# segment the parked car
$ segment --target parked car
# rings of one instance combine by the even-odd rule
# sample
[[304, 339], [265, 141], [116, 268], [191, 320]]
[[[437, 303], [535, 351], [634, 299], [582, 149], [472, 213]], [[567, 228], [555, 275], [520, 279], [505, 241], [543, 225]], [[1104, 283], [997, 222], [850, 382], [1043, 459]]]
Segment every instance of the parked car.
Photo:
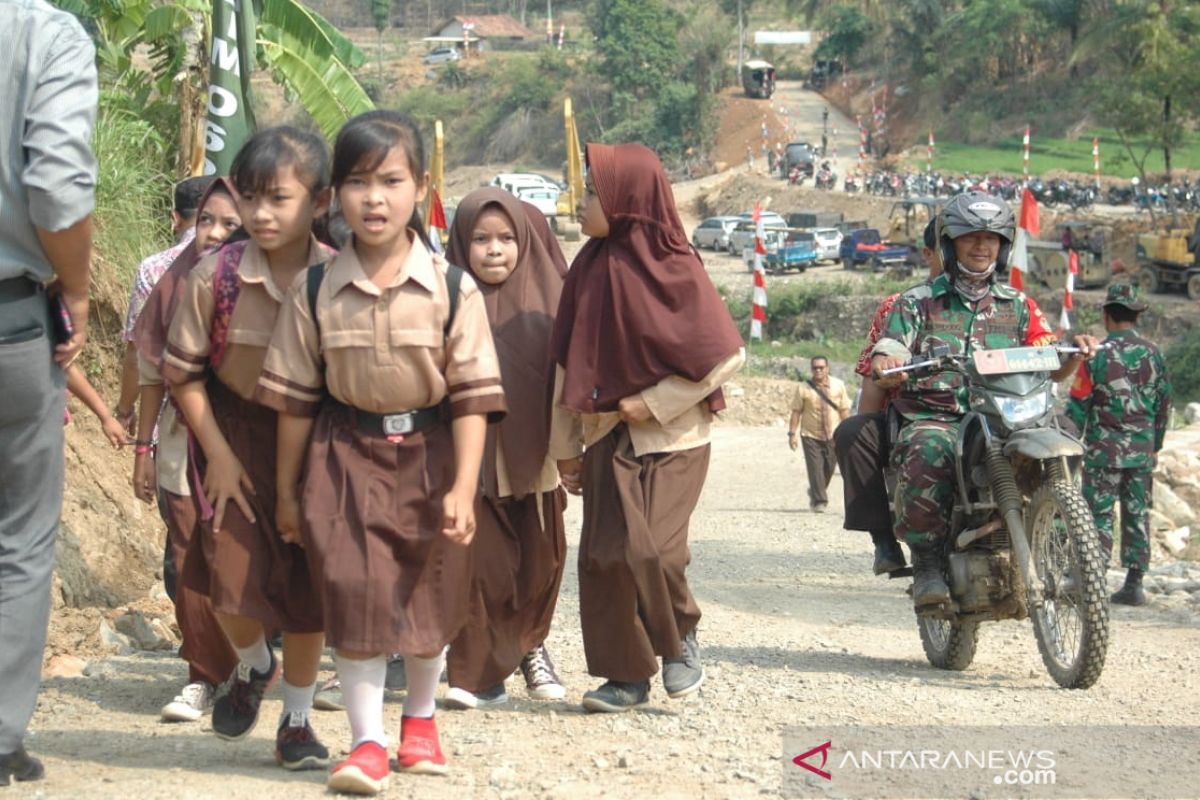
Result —
[[[787, 227], [787, 223], [783, 216], [775, 212], [763, 211], [761, 214], [761, 219], [766, 227]], [[740, 220], [753, 220], [753, 216], [752, 212], [744, 212], [738, 216]]]
[[[728, 235], [729, 242], [727, 247], [729, 254], [734, 256], [741, 255], [746, 251], [753, 248], [756, 234], [756, 224], [751, 220], [742, 219]], [[779, 219], [764, 220], [764, 227], [767, 232], [786, 228], [786, 223], [777, 215], [773, 215]]]
[[427, 65], [433, 65], [460, 60], [461, 55], [457, 49], [453, 47], [439, 47], [432, 50], [424, 56], [423, 63]]
[[728, 235], [742, 218], [734, 216], [719, 216], [706, 219], [693, 230], [692, 243], [697, 249], [706, 248], [713, 250], [726, 250], [729, 244]]
[[782, 176], [788, 179], [794, 169], [798, 169], [800, 178], [813, 176], [815, 167], [816, 149], [807, 143], [799, 142], [794, 142], [787, 145], [784, 152], [784, 167], [782, 171]]
[[499, 173], [490, 181], [489, 185], [503, 189], [515, 194], [516, 189], [524, 187], [538, 186], [562, 192], [562, 186], [548, 177], [533, 173]]
[[834, 228], [814, 228], [812, 232], [816, 240], [818, 252], [818, 260], [837, 262], [841, 257], [840, 253], [843, 236], [842, 232]]
[[557, 202], [560, 193], [558, 189], [544, 186], [519, 186], [514, 193], [517, 198], [534, 206], [544, 215], [548, 217], [554, 217], [557, 212]]

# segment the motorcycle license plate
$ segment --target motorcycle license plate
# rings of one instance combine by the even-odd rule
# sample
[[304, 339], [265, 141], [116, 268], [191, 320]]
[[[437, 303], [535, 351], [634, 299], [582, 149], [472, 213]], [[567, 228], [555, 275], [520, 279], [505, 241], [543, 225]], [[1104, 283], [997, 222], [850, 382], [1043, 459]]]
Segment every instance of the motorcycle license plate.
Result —
[[1051, 347], [1022, 347], [990, 350], [978, 350], [973, 353], [974, 364], [980, 375], [988, 375], [1027, 372], [1053, 371], [1059, 368], [1060, 360], [1057, 351]]

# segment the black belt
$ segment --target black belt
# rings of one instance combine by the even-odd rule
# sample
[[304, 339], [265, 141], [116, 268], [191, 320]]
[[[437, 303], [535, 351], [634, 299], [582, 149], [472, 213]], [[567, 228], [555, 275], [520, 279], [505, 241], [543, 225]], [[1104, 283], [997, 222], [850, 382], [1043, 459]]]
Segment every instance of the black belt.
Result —
[[32, 296], [43, 288], [42, 284], [24, 276], [0, 280], [0, 304], [22, 300]]
[[382, 414], [364, 411], [327, 397], [326, 401], [346, 412], [359, 431], [368, 435], [384, 437], [401, 436], [432, 430], [444, 421], [442, 406], [438, 406], [398, 413]]

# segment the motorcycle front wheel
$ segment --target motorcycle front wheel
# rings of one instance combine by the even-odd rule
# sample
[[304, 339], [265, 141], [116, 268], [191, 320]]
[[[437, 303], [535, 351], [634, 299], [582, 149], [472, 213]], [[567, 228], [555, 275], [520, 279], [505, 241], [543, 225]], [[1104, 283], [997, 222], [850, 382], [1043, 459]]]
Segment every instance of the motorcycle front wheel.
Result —
[[1034, 568], [1043, 584], [1043, 603], [1030, 611], [1039, 649], [1045, 666], [1058, 685], [1064, 688], [1082, 689], [1091, 687], [1099, 678], [1105, 662], [1108, 639], [1109, 602], [1105, 583], [1105, 559], [1089, 508], [1079, 491], [1072, 483], [1056, 481], [1039, 488], [1032, 497], [1028, 508], [1026, 524]]
[[979, 624], [975, 622], [956, 623], [943, 619], [921, 616], [917, 616], [921, 642], [928, 660], [932, 666], [943, 670], [961, 671], [970, 666], [975, 655]]

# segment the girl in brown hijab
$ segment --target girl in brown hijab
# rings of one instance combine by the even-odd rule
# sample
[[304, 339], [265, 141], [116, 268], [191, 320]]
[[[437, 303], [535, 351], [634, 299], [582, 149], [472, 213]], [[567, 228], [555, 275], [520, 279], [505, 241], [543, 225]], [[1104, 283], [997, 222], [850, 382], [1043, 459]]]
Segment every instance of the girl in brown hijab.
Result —
[[720, 387], [745, 361], [740, 335], [688, 240], [677, 212], [670, 183], [656, 156], [642, 145], [587, 146], [589, 174], [579, 217], [583, 232], [590, 238], [573, 263], [564, 288], [552, 339], [556, 370], [550, 450], [567, 490], [583, 495], [584, 515], [578, 562], [581, 620], [588, 670], [607, 682], [584, 695], [583, 705], [588, 711], [618, 712], [648, 702], [649, 684], [662, 656], [664, 689], [672, 699], [696, 692], [705, 680], [695, 633], [701, 614], [684, 577], [690, 557], [687, 541], [689, 520], [703, 486], [709, 459], [709, 429], [713, 413], [724, 407]]
[[476, 501], [477, 530], [472, 545], [475, 566], [468, 623], [452, 643], [447, 661], [450, 687], [444, 705], [461, 709], [494, 707], [508, 702], [504, 681], [519, 665], [532, 698], [560, 699], [566, 695], [544, 645], [556, 605], [566, 549], [563, 515], [566, 494], [560, 487], [554, 461], [548, 458], [550, 405], [553, 377], [550, 338], [566, 271], [565, 259], [541, 212], [500, 189], [486, 188], [472, 192], [460, 202], [450, 234], [447, 259], [470, 268], [484, 297], [510, 411], [503, 421], [489, 428], [483, 460], [481, 488]]

